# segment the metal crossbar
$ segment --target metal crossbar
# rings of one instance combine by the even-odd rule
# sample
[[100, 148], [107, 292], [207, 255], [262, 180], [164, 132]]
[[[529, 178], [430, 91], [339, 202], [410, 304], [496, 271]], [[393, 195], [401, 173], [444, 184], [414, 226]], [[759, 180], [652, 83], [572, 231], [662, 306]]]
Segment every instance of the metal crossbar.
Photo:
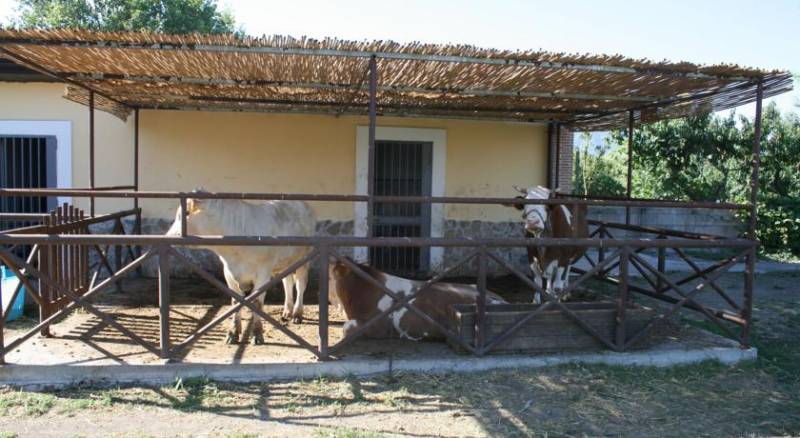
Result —
[[300, 345], [319, 356], [317, 348], [273, 318], [255, 304], [256, 300], [269, 289], [281, 282], [283, 278], [293, 273], [300, 267], [318, 257], [318, 251], [314, 250], [256, 289], [245, 297], [237, 293], [203, 270], [198, 268], [190, 261], [169, 245], [168, 248], [169, 253], [180, 262], [187, 266], [191, 271], [237, 302], [226, 311], [185, 339], [179, 344], [169, 350], [170, 355], [176, 354], [195, 342], [202, 336], [235, 313], [246, 307]]
[[[27, 274], [37, 278], [42, 282], [57, 289], [71, 300], [66, 306], [47, 317], [33, 328], [2, 348], [4, 353], [12, 350], [31, 337], [40, 330], [50, 326], [55, 320], [67, 314], [79, 306], [85, 309], [155, 354], [159, 354], [157, 349], [140, 337], [118, 323], [112, 318], [88, 303], [88, 299], [96, 293], [104, 289], [118, 278], [127, 274], [140, 265], [153, 254], [149, 251], [134, 261], [118, 271], [115, 275], [103, 281], [80, 296], [75, 295], [71, 291], [67, 291], [44, 274], [6, 250], [0, 248], [0, 258], [20, 277], [20, 269], [24, 268]], [[38, 290], [31, 285], [34, 293]]]
[[[427, 281], [420, 287], [416, 288], [403, 298], [394, 302], [390, 307], [373, 317], [363, 324], [359, 324], [355, 331], [330, 348], [332, 352], [339, 350], [359, 337], [370, 327], [391, 313], [403, 307], [408, 308], [408, 304], [431, 286], [435, 283], [441, 280], [454, 270], [462, 266], [472, 260], [477, 254], [479, 250], [475, 250], [431, 279]], [[332, 256], [351, 267], [355, 266], [358, 271], [364, 272], [358, 266], [346, 258], [334, 253]], [[374, 285], [384, 288], [386, 287], [376, 282], [372, 277], [367, 274], [364, 278]]]
[[543, 290], [541, 286], [532, 281], [526, 276], [520, 273], [499, 257], [492, 253], [488, 253], [489, 257], [520, 279], [527, 285], [547, 297], [547, 301], [534, 311], [520, 318], [511, 326], [484, 347], [484, 354], [505, 340], [532, 319], [551, 307], [555, 306], [588, 333], [603, 343], [611, 348], [615, 348], [614, 344], [612, 343], [583, 321], [573, 312], [561, 302], [562, 298], [572, 292], [577, 286], [595, 275], [620, 255], [618, 251], [595, 266], [573, 282], [559, 294], [554, 296]]
[[[724, 330], [736, 339], [740, 338], [734, 334], [726, 327], [719, 323], [715, 317], [703, 306], [697, 303], [693, 298], [707, 286], [708, 282], [716, 279], [729, 270], [739, 258], [734, 258], [721, 267], [708, 278], [704, 280], [690, 292], [685, 292], [665, 275], [659, 272], [645, 261], [640, 259], [644, 266], [655, 271], [652, 271], [683, 297], [664, 313], [651, 321], [638, 333], [631, 337], [625, 344], [626, 349], [640, 340], [656, 326], [662, 324], [688, 303], [695, 305], [703, 313]], [[639, 257], [632, 254], [631, 257]]]

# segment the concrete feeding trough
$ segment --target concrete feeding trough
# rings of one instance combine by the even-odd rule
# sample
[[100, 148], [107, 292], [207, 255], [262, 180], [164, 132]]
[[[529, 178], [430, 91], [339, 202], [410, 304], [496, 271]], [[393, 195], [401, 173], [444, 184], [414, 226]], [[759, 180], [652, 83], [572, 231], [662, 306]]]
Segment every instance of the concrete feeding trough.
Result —
[[[489, 354], [567, 352], [599, 350], [605, 348], [604, 344], [586, 331], [555, 306], [533, 317], [509, 337], [492, 348]], [[604, 337], [613, 341], [616, 330], [616, 304], [609, 302], [576, 302], [564, 304], [583, 321]], [[496, 304], [486, 306], [485, 345], [487, 345], [526, 315], [538, 309], [542, 305], [536, 304]], [[452, 325], [461, 338], [474, 345], [475, 333], [476, 305], [454, 305], [452, 309]], [[629, 303], [626, 313], [625, 328], [627, 340], [645, 327], [655, 314], [653, 309]], [[451, 340], [450, 346], [459, 351], [464, 350]], [[647, 342], [639, 342], [642, 347]]]

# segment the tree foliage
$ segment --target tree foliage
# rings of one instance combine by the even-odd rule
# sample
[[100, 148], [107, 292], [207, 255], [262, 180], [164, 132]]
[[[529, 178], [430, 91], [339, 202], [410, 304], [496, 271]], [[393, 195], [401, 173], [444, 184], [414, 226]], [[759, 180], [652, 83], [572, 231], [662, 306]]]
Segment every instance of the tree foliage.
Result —
[[16, 26], [27, 28], [77, 28], [110, 31], [130, 31], [141, 30], [171, 34], [204, 33], [231, 33], [235, 31], [234, 20], [232, 14], [219, 8], [216, 0], [18, 0], [19, 17], [13, 21]]
[[[643, 125], [635, 130], [633, 142], [634, 155], [632, 193], [636, 197], [749, 203], [754, 127], [752, 119], [732, 113], [727, 116], [706, 115]], [[772, 103], [764, 109], [762, 121], [758, 208], [759, 222], [758, 237], [769, 252], [786, 251], [800, 256], [800, 118], [795, 114], [782, 114]], [[576, 151], [575, 188], [581, 194], [616, 195], [620, 190], [606, 180], [612, 178], [624, 188], [627, 138], [626, 130], [611, 132], [606, 146], [592, 154], [582, 150]]]
[[611, 147], [609, 143], [592, 145], [589, 133], [584, 133], [581, 147], [574, 149], [574, 164], [573, 189], [575, 193], [583, 195], [597, 195], [620, 196], [625, 194], [624, 175], [625, 170], [624, 163], [619, 160], [620, 149]]

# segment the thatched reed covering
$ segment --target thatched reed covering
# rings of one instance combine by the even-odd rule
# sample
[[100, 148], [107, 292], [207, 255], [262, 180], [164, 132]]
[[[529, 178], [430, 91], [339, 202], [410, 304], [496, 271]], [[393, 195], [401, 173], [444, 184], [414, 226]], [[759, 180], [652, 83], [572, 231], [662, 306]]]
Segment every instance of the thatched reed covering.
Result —
[[[699, 66], [688, 63], [657, 62], [604, 55], [573, 55], [535, 51], [504, 51], [459, 45], [401, 44], [386, 41], [358, 42], [333, 39], [319, 40], [272, 37], [239, 39], [232, 36], [178, 36], [135, 33], [108, 33], [67, 30], [0, 30], [0, 55], [98, 93], [97, 106], [122, 117], [128, 108], [202, 109], [349, 114], [366, 114], [368, 103], [367, 78], [369, 56], [376, 55], [378, 67], [378, 111], [385, 115], [562, 122], [579, 129], [604, 129], [626, 125], [628, 111], [634, 110], [637, 120], [650, 121], [730, 108], [755, 100], [757, 83], [762, 82], [765, 98], [792, 89], [791, 75], [784, 71], [766, 71], [729, 65]], [[67, 97], [85, 104], [88, 95], [73, 86]]]

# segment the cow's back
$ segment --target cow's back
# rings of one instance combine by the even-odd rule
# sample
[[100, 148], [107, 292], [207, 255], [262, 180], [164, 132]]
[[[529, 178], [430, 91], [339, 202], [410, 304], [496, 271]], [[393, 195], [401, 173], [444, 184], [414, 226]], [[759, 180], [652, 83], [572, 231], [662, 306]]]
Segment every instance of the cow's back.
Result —
[[226, 235], [261, 236], [311, 236], [315, 234], [316, 219], [313, 211], [307, 203], [300, 201], [256, 201], [230, 200], [218, 200], [211, 208], [215, 209], [214, 213], [220, 227]]
[[[244, 236], [313, 236], [315, 232], [316, 220], [313, 210], [307, 203], [300, 201], [255, 201], [233, 200], [216, 200], [208, 206], [221, 232], [225, 235]], [[226, 269], [238, 280], [246, 282], [251, 280], [256, 273], [265, 269], [274, 274], [284, 269], [311, 251], [309, 247], [273, 246], [221, 246], [208, 248], [216, 252], [225, 265]]]

